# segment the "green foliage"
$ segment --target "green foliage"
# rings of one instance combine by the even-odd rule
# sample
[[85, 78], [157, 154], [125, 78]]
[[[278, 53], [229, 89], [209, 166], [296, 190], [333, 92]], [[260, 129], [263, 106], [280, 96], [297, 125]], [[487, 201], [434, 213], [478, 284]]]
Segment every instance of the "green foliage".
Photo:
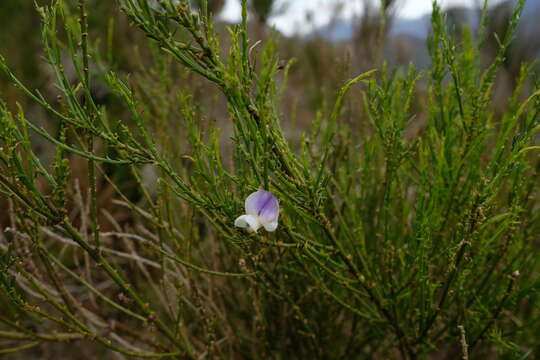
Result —
[[[54, 122], [42, 128], [19, 105], [14, 112], [0, 102], [0, 188], [10, 205], [10, 223], [0, 242], [0, 289], [7, 311], [0, 314], [0, 337], [17, 343], [0, 351], [7, 354], [54, 342], [84, 340], [132, 358], [441, 358], [527, 357], [538, 345], [538, 310], [540, 225], [539, 174], [540, 89], [530, 66], [523, 66], [505, 113], [497, 116], [491, 106], [494, 83], [516, 29], [524, 0], [516, 6], [494, 62], [485, 69], [478, 58], [484, 43], [486, 20], [478, 37], [465, 29], [459, 41], [451, 37], [439, 8], [435, 3], [429, 45], [433, 63], [429, 71], [376, 69], [357, 76], [342, 86], [330, 111], [323, 108], [297, 147], [285, 131], [279, 106], [291, 64], [280, 64], [273, 38], [255, 53], [247, 34], [247, 0], [242, 1], [243, 23], [229, 29], [230, 49], [225, 57], [207, 11], [193, 12], [188, 1], [116, 0], [127, 17], [163, 52], [154, 56], [155, 73], [140, 81], [108, 70], [105, 81], [113, 99], [109, 105], [98, 104], [91, 90], [96, 78], [89, 61], [100, 59], [99, 48], [90, 42], [85, 0], [79, 0], [75, 8], [60, 0], [40, 9], [45, 57], [54, 73], [61, 98], [56, 104], [26, 86], [2, 57], [0, 67], [16, 87], [50, 114]], [[172, 59], [212, 84], [226, 101], [230, 124], [218, 124], [205, 118], [209, 109], [197, 107], [189, 90], [170, 95], [166, 87], [174, 73], [166, 66]], [[234, 219], [241, 214], [245, 197], [260, 188], [268, 189], [280, 200], [281, 218], [276, 233], [249, 233], [234, 227]], [[52, 164], [45, 164], [34, 151], [32, 132], [52, 143], [56, 151]], [[109, 185], [116, 204], [129, 214], [127, 222], [103, 208], [100, 192]], [[364, 106], [347, 122], [347, 99]], [[174, 112], [174, 129], [155, 109]], [[421, 83], [428, 87], [425, 103], [417, 104]], [[121, 180], [129, 177], [139, 191], [128, 192]], [[252, 2], [264, 7], [256, 12], [269, 14], [272, 2]], [[68, 61], [74, 69], [76, 81], [69, 80], [65, 70]], [[76, 176], [76, 163], [85, 165], [84, 176]], [[362, 97], [350, 97], [353, 87], [362, 88]], [[113, 107], [122, 107], [124, 116], [115, 117]], [[180, 130], [169, 138], [168, 129]]]

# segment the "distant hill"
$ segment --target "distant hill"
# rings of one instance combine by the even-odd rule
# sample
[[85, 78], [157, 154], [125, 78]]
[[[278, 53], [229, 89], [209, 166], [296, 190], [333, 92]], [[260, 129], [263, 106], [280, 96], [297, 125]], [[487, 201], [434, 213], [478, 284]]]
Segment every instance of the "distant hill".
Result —
[[[431, 14], [428, 13], [420, 17], [412, 19], [400, 18], [399, 17], [394, 20], [390, 31], [392, 35], [407, 35], [422, 38], [426, 38], [429, 32], [430, 26]], [[321, 27], [315, 30], [310, 36], [321, 36], [333, 41], [347, 41], [351, 40], [354, 33], [354, 23], [350, 20], [340, 20], [332, 24]], [[523, 13], [521, 23], [522, 28], [534, 27], [536, 29], [540, 29], [540, 0], [527, 0]], [[477, 9], [461, 7], [447, 9], [447, 12], [456, 12], [462, 17], [461, 21], [468, 23], [474, 28], [478, 27], [480, 13]], [[515, 4], [518, 0], [510, 0], [509, 2]]]
[[[421, 38], [426, 38], [430, 30], [431, 14], [428, 13], [418, 18], [411, 19], [403, 18], [394, 18], [389, 32], [393, 35], [406, 35]], [[352, 39], [355, 25], [353, 20], [340, 20], [317, 29], [309, 36], [318, 36], [326, 38], [332, 41], [348, 41]], [[449, 9], [456, 12], [475, 28], [478, 23], [478, 13], [475, 9], [461, 8]]]
[[392, 35], [397, 35], [401, 34], [422, 38], [426, 38], [430, 28], [431, 17], [430, 13], [423, 16], [415, 19], [406, 19], [398, 18], [394, 21], [390, 30]]
[[[425, 41], [430, 31], [431, 14], [429, 13], [415, 19], [395, 18], [392, 23], [385, 53], [400, 58], [405, 58], [405, 54], [409, 54], [411, 61], [421, 68], [429, 66], [429, 57], [426, 50]], [[523, 11], [517, 38], [517, 47], [529, 54], [533, 54], [536, 58], [540, 57], [540, 0], [528, 0]], [[318, 28], [307, 37], [322, 37], [334, 42], [344, 42], [352, 40], [355, 30], [354, 20], [338, 20], [331, 24]], [[454, 7], [446, 10], [449, 21], [469, 24], [473, 29], [477, 29], [479, 25], [480, 13], [478, 9], [462, 7]], [[508, 5], [513, 5], [518, 0], [510, 0]], [[519, 39], [528, 39], [520, 42]]]

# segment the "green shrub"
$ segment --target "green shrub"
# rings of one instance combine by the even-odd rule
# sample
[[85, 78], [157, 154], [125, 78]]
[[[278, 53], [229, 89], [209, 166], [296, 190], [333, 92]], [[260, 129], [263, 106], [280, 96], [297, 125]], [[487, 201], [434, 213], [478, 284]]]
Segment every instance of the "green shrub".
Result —
[[[524, 0], [516, 6], [505, 36], [499, 40], [499, 54], [491, 65], [483, 69], [479, 56], [486, 37], [486, 10], [478, 37], [465, 30], [459, 43], [450, 36], [438, 6], [434, 8], [429, 46], [432, 58], [430, 71], [377, 69], [360, 75], [342, 86], [330, 111], [321, 110], [297, 146], [283, 130], [279, 107], [292, 61], [285, 65], [279, 61], [272, 38], [258, 52], [247, 37], [247, 3], [243, 0], [243, 22], [229, 30], [231, 45], [228, 55], [223, 55], [210, 18], [191, 12], [188, 1], [117, 0], [129, 20], [163, 51], [154, 61], [157, 68], [172, 58], [217, 87], [226, 101], [231, 124], [218, 124], [205, 118], [210, 109], [195, 106], [189, 90], [172, 95], [163, 87], [107, 72], [106, 85], [114, 98], [105, 104], [97, 104], [91, 88], [96, 79], [91, 62], [101, 65], [98, 47], [89, 42], [85, 0], [73, 8], [59, 0], [39, 9], [43, 23], [43, 46], [61, 96], [55, 104], [24, 85], [1, 57], [0, 66], [15, 86], [49, 113], [54, 122], [45, 130], [20, 107], [11, 112], [3, 102], [0, 106], [0, 184], [11, 222], [0, 240], [2, 305], [0, 338], [6, 339], [0, 354], [43, 348], [48, 343], [84, 342], [92, 345], [89, 357], [112, 357], [113, 352], [136, 358], [343, 358], [526, 358], [539, 348], [538, 310], [540, 225], [538, 137], [540, 104], [540, 89], [530, 66], [523, 66], [514, 92], [503, 115], [495, 114], [490, 106], [493, 85], [515, 31]], [[279, 199], [281, 214], [276, 232], [249, 232], [234, 226], [234, 220], [243, 213], [244, 198], [258, 189], [268, 189]], [[347, 90], [362, 85], [362, 111], [344, 119]], [[55, 146], [55, 159], [45, 165], [33, 148], [33, 132]], [[152, 112], [158, 105], [181, 114], [174, 128]], [[124, 211], [113, 214], [103, 207], [104, 197], [113, 198], [115, 206]], [[76, 72], [76, 82], [66, 76], [66, 58]], [[428, 88], [424, 103], [419, 100], [419, 82]], [[116, 117], [109, 107], [124, 107], [125, 117]], [[83, 177], [74, 170], [83, 162], [87, 168]], [[161, 80], [167, 82], [167, 71], [158, 72]], [[421, 108], [426, 117], [414, 118]]]

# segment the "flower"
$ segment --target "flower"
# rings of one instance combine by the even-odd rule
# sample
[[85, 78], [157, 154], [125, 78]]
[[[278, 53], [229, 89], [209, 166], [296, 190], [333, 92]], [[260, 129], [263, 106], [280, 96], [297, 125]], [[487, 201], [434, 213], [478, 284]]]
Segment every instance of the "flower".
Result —
[[239, 217], [235, 220], [235, 226], [243, 228], [247, 228], [255, 232], [262, 226], [267, 231], [271, 232], [275, 231], [278, 225], [279, 209], [279, 204], [277, 198], [269, 192], [265, 190], [259, 190], [252, 193], [245, 199], [245, 208], [246, 214]]

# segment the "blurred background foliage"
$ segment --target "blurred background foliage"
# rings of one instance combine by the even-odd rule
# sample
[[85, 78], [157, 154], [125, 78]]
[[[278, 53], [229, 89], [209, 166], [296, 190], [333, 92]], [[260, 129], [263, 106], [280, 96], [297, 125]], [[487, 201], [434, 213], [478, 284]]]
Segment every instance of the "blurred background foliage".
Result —
[[[429, 15], [410, 23], [397, 17], [400, 0], [384, 0], [382, 6], [375, 0], [359, 0], [363, 9], [361, 14], [348, 21], [342, 20], [341, 1], [336, 0], [334, 19], [328, 25], [302, 36], [286, 37], [268, 27], [268, 19], [288, 11], [287, 1], [251, 0], [248, 4], [254, 19], [250, 36], [254, 42], [271, 36], [277, 39], [279, 53], [284, 61], [295, 58], [297, 63], [291, 68], [288, 93], [284, 98], [282, 113], [291, 120], [291, 137], [303, 124], [307, 126], [324, 104], [331, 103], [336, 90], [351, 76], [379, 66], [385, 61], [394, 69], [404, 68], [410, 63], [421, 69], [429, 65], [429, 57], [425, 43], [425, 35], [419, 36], [411, 34], [426, 31]], [[169, 71], [178, 76], [168, 79], [169, 84], [158, 84], [173, 89], [189, 86], [199, 94], [214, 94], [214, 96], [194, 97], [203, 106], [209, 101], [223, 106], [208, 107], [216, 110], [210, 115], [217, 120], [225, 116], [224, 105], [213, 87], [193, 76], [175, 63], [161, 63], [159, 67], [147, 66], [161, 60], [155, 57], [157, 49], [139, 32], [130, 31], [129, 23], [113, 1], [90, 0], [89, 22], [96, 53], [107, 54], [107, 58], [95, 59], [94, 66], [104, 73], [110, 70], [133, 74], [143, 82], [156, 80], [156, 71]], [[43, 59], [38, 25], [40, 21], [33, 1], [1, 0], [0, 5], [0, 20], [3, 28], [0, 34], [0, 50], [11, 64], [17, 64], [18, 76], [33, 88], [48, 89], [45, 95], [49, 100], [58, 94], [50, 85], [51, 75]], [[497, 84], [496, 106], [504, 107], [523, 63], [535, 61], [540, 53], [540, 28], [535, 20], [540, 14], [537, 0], [528, 0], [529, 10], [505, 60], [504, 69]], [[481, 10], [457, 7], [446, 10], [448, 26], [457, 34], [466, 26], [477, 27]], [[505, 31], [514, 1], [509, 0], [490, 8], [488, 31], [501, 37]], [[34, 106], [10, 85], [4, 75], [0, 73], [0, 92], [12, 108], [17, 100], [24, 105]], [[488, 36], [488, 50], [483, 55], [487, 64], [494, 56], [497, 48], [496, 36]], [[219, 14], [224, 6], [225, 0], [208, 1], [208, 13]], [[217, 30], [221, 35], [223, 51], [227, 51], [226, 23], [220, 22], [218, 18]], [[94, 90], [101, 101], [107, 101], [107, 92], [97, 84]], [[36, 5], [48, 4], [48, 0], [37, 0]], [[194, 7], [200, 7], [200, 0], [192, 0]], [[418, 85], [419, 96], [423, 94], [422, 83]], [[159, 104], [154, 104], [156, 112], [161, 109]], [[308, 23], [312, 14], [306, 15]], [[343, 31], [347, 32], [346, 36], [340, 35]], [[153, 102], [162, 100], [149, 98]], [[403, 26], [409, 27], [401, 32]]]

